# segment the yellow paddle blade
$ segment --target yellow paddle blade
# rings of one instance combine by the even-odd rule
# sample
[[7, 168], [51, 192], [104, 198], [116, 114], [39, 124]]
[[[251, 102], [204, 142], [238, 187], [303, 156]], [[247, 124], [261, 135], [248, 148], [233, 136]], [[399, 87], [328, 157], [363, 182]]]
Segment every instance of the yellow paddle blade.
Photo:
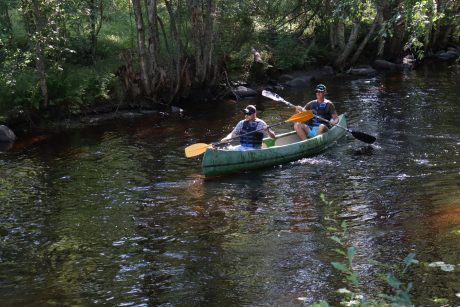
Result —
[[206, 150], [210, 145], [205, 143], [196, 143], [185, 148], [185, 156], [188, 158], [192, 157], [197, 156], [205, 152]]
[[310, 110], [302, 112], [298, 113], [297, 113], [291, 116], [286, 122], [304, 122], [308, 121], [314, 117], [314, 115], [312, 111]]

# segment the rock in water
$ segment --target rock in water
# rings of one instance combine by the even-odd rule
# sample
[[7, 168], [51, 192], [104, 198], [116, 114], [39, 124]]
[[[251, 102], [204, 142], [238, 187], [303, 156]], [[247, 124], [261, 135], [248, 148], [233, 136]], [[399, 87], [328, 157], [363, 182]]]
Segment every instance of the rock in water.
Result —
[[11, 143], [15, 141], [16, 140], [16, 136], [13, 131], [6, 126], [4, 125], [0, 125], [0, 142]]

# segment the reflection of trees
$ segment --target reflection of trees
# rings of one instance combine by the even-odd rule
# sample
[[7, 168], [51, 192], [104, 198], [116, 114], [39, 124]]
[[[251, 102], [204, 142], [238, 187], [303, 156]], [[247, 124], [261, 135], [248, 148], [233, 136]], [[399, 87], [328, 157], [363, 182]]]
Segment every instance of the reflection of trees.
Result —
[[[302, 215], [309, 211], [300, 202], [293, 204], [293, 183], [285, 182], [272, 184], [269, 180], [261, 179], [261, 174], [252, 174], [212, 181], [206, 181], [192, 188], [201, 192], [188, 194], [189, 188], [181, 187], [175, 190], [160, 188], [151, 191], [151, 203], [143, 209], [142, 216], [145, 220], [139, 230], [141, 235], [148, 238], [143, 244], [148, 265], [148, 272], [144, 280], [144, 292], [149, 294], [151, 305], [180, 303], [193, 297], [195, 304], [247, 304], [264, 301], [269, 297], [283, 303], [296, 301], [296, 296], [282, 298], [270, 291], [283, 291], [299, 285], [299, 279], [310, 280], [309, 285], [323, 278], [324, 269], [311, 263], [320, 264], [311, 253], [314, 247], [311, 243], [315, 236], [305, 235], [305, 229], [292, 233], [290, 223], [294, 221], [301, 223], [311, 218]], [[173, 198], [176, 205], [171, 206]], [[192, 180], [192, 186], [198, 183]]]
[[[130, 188], [147, 183], [139, 173], [145, 171], [132, 156], [139, 156], [138, 148], [127, 145], [123, 139], [107, 134], [100, 141], [85, 147], [80, 144], [73, 144], [46, 163], [40, 162], [39, 157], [48, 160], [55, 152], [45, 152], [50, 148], [43, 148], [43, 152], [37, 153], [34, 160], [22, 160], [16, 165], [9, 165], [0, 182], [2, 187], [0, 191], [2, 228], [1, 234], [8, 234], [7, 239], [2, 241], [1, 258], [11, 263], [12, 270], [21, 276], [19, 291], [37, 291], [42, 299], [57, 303], [62, 300], [82, 305], [92, 297], [102, 299], [113, 295], [125, 283], [121, 282], [115, 287], [108, 287], [116, 277], [129, 256], [129, 251], [134, 249], [131, 241], [133, 205], [136, 201], [137, 192]], [[17, 294], [10, 296], [16, 299], [21, 296]], [[126, 258], [120, 257], [125, 251], [127, 254]]]

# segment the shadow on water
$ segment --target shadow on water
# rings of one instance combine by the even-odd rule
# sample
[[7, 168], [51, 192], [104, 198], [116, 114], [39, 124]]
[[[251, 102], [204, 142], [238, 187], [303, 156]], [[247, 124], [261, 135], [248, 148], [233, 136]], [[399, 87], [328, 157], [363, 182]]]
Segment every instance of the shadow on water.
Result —
[[[350, 226], [347, 243], [356, 246], [358, 253], [354, 266], [361, 276], [363, 293], [383, 292], [384, 284], [374, 275], [382, 269], [368, 259], [374, 259], [386, 263], [398, 263], [410, 252], [416, 252], [421, 263], [409, 276], [414, 282], [413, 303], [433, 306], [433, 297], [444, 297], [453, 305], [457, 304], [460, 241], [459, 136], [458, 116], [460, 109], [456, 99], [460, 94], [458, 73], [454, 71], [437, 72], [428, 68], [401, 74], [384, 74], [368, 79], [340, 79], [328, 81], [329, 98], [334, 101], [339, 113], [346, 112], [350, 127], [377, 136], [377, 142], [370, 146], [348, 135], [327, 151], [315, 157], [261, 170], [207, 180], [201, 174], [200, 157], [189, 159], [184, 158], [184, 148], [192, 143], [217, 141], [227, 134], [241, 117], [240, 110], [250, 103], [257, 104], [260, 117], [270, 123], [280, 122], [293, 114], [291, 109], [262, 97], [252, 100], [199, 105], [192, 111], [185, 109], [183, 118], [148, 118], [112, 122], [39, 138], [37, 142], [0, 153], [0, 304], [5, 305], [29, 305], [44, 304], [77, 305], [101, 304], [120, 305], [302, 305], [325, 299], [334, 304], [341, 300], [334, 290], [347, 286], [339, 272], [333, 269], [330, 263], [341, 259], [334, 250], [338, 247], [329, 237], [331, 228], [338, 228], [343, 220]], [[309, 91], [285, 91], [278, 93], [295, 104], [302, 104], [314, 96]], [[435, 260], [455, 265], [455, 272], [445, 272], [427, 265]], [[277, 127], [276, 133], [287, 131], [290, 125]], [[322, 193], [330, 203], [322, 202]]]

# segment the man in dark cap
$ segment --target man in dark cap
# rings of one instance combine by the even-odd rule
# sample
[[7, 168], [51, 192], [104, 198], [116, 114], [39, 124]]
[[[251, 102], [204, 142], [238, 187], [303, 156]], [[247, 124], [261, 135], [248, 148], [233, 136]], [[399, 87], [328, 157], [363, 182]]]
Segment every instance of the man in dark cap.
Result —
[[[325, 99], [326, 91], [326, 86], [322, 84], [318, 84], [315, 89], [316, 99], [309, 102], [303, 107], [299, 106], [296, 107], [297, 112], [302, 112], [308, 110], [313, 110], [314, 114], [319, 116], [330, 121], [331, 124], [333, 125], [337, 124], [339, 120], [335, 107], [333, 103], [327, 99]], [[301, 140], [314, 137], [328, 131], [329, 128], [327, 123], [318, 119], [315, 117], [306, 123], [298, 122], [294, 123], [294, 128], [298, 135]]]
[[235, 137], [240, 136], [240, 145], [234, 147], [231, 149], [242, 150], [260, 149], [262, 145], [264, 134], [268, 134], [271, 138], [275, 138], [276, 136], [272, 130], [266, 123], [266, 122], [258, 118], [257, 117], [257, 111], [255, 105], [249, 105], [244, 109], [242, 110], [245, 116], [245, 119], [240, 121], [235, 127], [231, 133], [221, 140], [221, 142], [226, 142]]

